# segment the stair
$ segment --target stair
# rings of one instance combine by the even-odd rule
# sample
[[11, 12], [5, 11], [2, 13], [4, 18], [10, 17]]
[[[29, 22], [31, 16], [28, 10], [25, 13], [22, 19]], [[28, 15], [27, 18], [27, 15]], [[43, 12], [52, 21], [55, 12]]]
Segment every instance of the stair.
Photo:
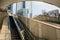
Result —
[[11, 40], [21, 40], [21, 38], [17, 29], [16, 25], [15, 24], [12, 16], [9, 16], [10, 21], [10, 25], [11, 35]]

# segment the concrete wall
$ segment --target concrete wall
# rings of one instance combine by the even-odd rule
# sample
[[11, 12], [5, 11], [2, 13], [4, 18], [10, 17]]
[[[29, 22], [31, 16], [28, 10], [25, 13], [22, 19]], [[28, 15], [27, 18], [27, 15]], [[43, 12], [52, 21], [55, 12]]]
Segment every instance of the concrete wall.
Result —
[[[53, 26], [47, 23], [33, 19], [30, 18], [30, 19], [20, 16], [17, 17], [21, 20], [22, 20], [27, 27], [32, 33], [36, 38], [33, 39], [38, 40], [41, 38], [44, 38], [50, 40], [60, 40], [60, 33], [59, 35], [60, 31], [60, 30], [54, 27], [58, 27], [59, 26], [54, 26], [53, 24]], [[36, 39], [37, 38], [39, 39]]]
[[8, 28], [9, 24], [8, 26], [9, 22], [9, 18], [8, 17], [4, 18], [4, 19], [2, 23], [4, 24], [2, 24], [2, 28], [0, 32], [0, 40], [11, 40], [11, 36], [9, 26]]
[[1, 0], [0, 3], [1, 8], [5, 8], [4, 9], [9, 5], [17, 2], [21, 2], [23, 0]]
[[0, 29], [1, 29], [4, 18], [8, 15], [7, 12], [0, 12]]
[[40, 15], [34, 18], [35, 19], [41, 21], [47, 21], [51, 22], [60, 23], [60, 18], [52, 17], [45, 15]]

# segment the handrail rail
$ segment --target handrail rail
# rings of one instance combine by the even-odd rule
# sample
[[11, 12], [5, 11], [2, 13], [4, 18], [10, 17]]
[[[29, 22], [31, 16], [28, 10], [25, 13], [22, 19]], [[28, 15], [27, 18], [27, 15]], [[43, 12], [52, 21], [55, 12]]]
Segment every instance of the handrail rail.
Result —
[[[21, 24], [19, 20], [18, 21], [20, 25], [24, 28], [22, 23]], [[32, 34], [28, 31], [29, 35], [33, 38]], [[25, 31], [27, 31], [27, 29]], [[27, 33], [27, 32], [26, 33]], [[27, 35], [28, 35], [28, 34]]]
[[[25, 40], [23, 32], [24, 32], [24, 31], [20, 29], [17, 23], [17, 22], [13, 16], [13, 20], [14, 20], [17, 27], [18, 31], [19, 32], [21, 36], [22, 40]], [[22, 32], [20, 32], [20, 31], [21, 31]]]

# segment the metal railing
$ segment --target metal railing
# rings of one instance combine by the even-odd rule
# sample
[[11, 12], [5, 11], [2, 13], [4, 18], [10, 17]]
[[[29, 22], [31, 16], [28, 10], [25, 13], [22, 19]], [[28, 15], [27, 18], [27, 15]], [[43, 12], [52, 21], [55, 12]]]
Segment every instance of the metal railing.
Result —
[[14, 16], [13, 19], [15, 23], [19, 33], [22, 39], [23, 40], [25, 40], [24, 35], [24, 30], [21, 30], [21, 28], [19, 28], [19, 26]]
[[33, 37], [26, 27], [22, 24], [20, 20], [16, 19], [17, 23], [18, 21], [19, 26], [22, 26], [20, 28], [24, 29], [24, 33], [25, 35], [24, 36], [25, 40], [34, 40], [30, 38], [32, 37], [33, 39]]

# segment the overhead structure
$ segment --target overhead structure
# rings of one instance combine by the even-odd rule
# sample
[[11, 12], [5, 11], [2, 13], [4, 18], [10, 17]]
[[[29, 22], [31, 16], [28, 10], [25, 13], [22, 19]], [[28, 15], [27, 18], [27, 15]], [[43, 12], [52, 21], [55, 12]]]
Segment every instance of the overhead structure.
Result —
[[[6, 8], [7, 5], [8, 7], [8, 5], [16, 2], [20, 2], [24, 0], [22, 0], [0, 0], [0, 7], [2, 8]], [[60, 0], [31, 0], [34, 1], [41, 1], [49, 3], [57, 6], [60, 7]], [[25, 0], [26, 1], [32, 1], [30, 0]]]

